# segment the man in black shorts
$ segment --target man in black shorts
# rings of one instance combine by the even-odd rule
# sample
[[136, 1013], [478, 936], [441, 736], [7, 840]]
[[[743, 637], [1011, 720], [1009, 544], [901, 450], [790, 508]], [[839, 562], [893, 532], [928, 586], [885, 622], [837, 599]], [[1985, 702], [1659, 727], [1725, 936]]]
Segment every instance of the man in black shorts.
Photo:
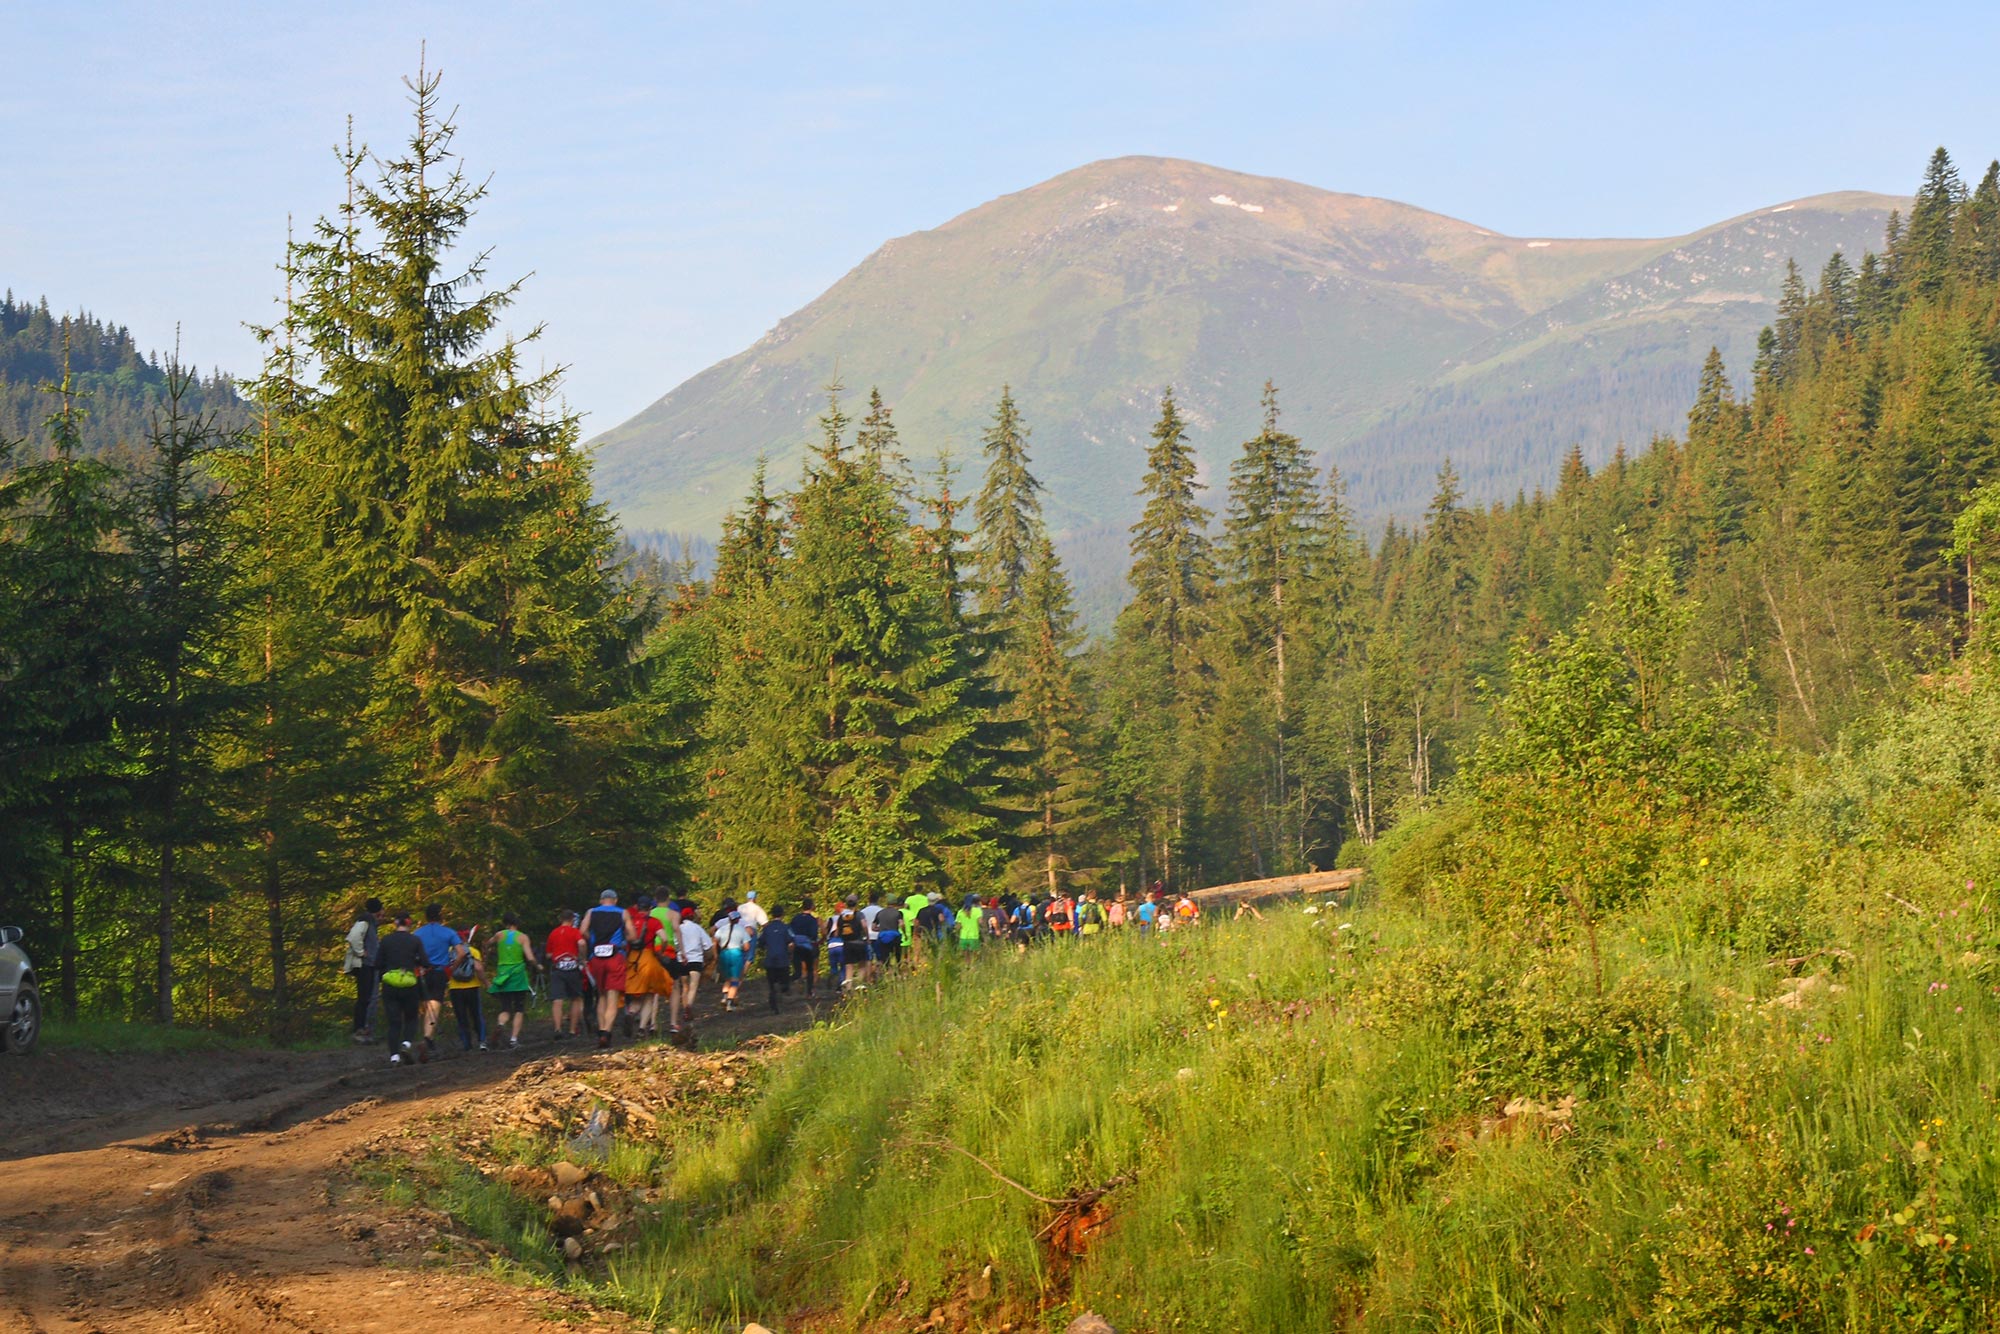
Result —
[[[586, 981], [582, 959], [584, 936], [577, 926], [578, 913], [566, 910], [547, 939], [545, 949], [552, 1003], [551, 1008], [556, 1039], [579, 1036], [581, 1023], [586, 1010]], [[566, 1031], [564, 1024], [566, 1014], [570, 1021]]]

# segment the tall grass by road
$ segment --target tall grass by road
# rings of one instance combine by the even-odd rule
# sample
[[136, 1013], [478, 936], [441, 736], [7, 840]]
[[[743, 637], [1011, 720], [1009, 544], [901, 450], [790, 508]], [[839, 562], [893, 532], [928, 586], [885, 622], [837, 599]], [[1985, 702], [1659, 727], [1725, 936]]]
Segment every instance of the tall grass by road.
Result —
[[[974, 1325], [1096, 1308], [1124, 1330], [1660, 1328], [1977, 1329], [1995, 1319], [2000, 999], [1963, 938], [1986, 932], [1984, 907], [1970, 903], [1882, 922], [1849, 952], [1789, 970], [1676, 930], [1670, 909], [1633, 915], [1604, 939], [1605, 983], [1580, 951], [1505, 955], [1488, 938], [1397, 911], [1283, 913], [1147, 940], [1134, 934], [958, 960], [868, 993], [782, 1058], [745, 1115], [672, 1126], [615, 1154], [613, 1173], [666, 1187], [667, 1201], [643, 1236], [593, 1281], [598, 1297], [679, 1327], [850, 1327], [947, 1308]], [[1067, 1258], [1037, 1239], [1058, 1200], [1114, 1181], [1106, 1219]]]

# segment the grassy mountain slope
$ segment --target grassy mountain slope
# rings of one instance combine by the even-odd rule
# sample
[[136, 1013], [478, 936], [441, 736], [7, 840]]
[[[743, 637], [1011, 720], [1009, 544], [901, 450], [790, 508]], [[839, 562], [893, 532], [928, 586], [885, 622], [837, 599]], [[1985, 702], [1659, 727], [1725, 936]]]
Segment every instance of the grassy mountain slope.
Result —
[[748, 350], [700, 374], [599, 440], [599, 485], [629, 526], [711, 532], [742, 492], [755, 456], [768, 452], [779, 480], [792, 474], [824, 400], [819, 387], [839, 373], [857, 398], [876, 383], [896, 409], [907, 445], [921, 459], [943, 446], [970, 464], [999, 384], [1011, 382], [1030, 424], [1056, 527], [1074, 534], [1130, 521], [1143, 439], [1163, 383], [1182, 393], [1212, 478], [1254, 423], [1258, 386], [1269, 376], [1282, 386], [1289, 424], [1347, 471], [1358, 508], [1369, 518], [1421, 509], [1439, 455], [1449, 450], [1485, 495], [1546, 478], [1572, 442], [1598, 456], [1678, 423], [1703, 350], [1717, 342], [1740, 361], [1770, 312], [1787, 257], [1813, 271], [1835, 247], [1854, 253], [1878, 243], [1891, 199], [1866, 195], [1827, 195], [1731, 220], [1688, 237], [1659, 240], [1515, 239], [1413, 207], [1162, 158], [1121, 158], [1084, 167], [890, 243]]

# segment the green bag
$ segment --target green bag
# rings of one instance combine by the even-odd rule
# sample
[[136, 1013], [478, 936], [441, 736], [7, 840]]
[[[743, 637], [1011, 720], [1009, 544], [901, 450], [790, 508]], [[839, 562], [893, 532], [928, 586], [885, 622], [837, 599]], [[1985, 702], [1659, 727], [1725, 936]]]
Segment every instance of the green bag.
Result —
[[416, 987], [418, 980], [416, 975], [413, 971], [406, 969], [398, 969], [385, 972], [381, 977], [382, 986], [401, 989]]

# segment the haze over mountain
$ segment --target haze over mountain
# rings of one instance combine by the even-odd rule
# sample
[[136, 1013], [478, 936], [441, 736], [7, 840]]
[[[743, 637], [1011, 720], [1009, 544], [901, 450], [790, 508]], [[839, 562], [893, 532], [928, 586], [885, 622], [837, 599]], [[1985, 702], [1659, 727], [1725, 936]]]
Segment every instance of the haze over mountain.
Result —
[[1213, 482], [1255, 424], [1263, 380], [1278, 382], [1287, 426], [1342, 469], [1364, 520], [1419, 513], [1448, 453], [1476, 498], [1547, 484], [1573, 443], [1593, 461], [1679, 426], [1710, 344], [1746, 372], [1757, 330], [1770, 321], [1787, 258], [1811, 280], [1831, 252], [1878, 249], [1893, 197], [1849, 192], [1795, 200], [1666, 240], [1516, 238], [1407, 205], [1169, 159], [1128, 157], [1091, 164], [889, 243], [747, 350], [701, 373], [599, 439], [598, 484], [630, 528], [709, 534], [739, 499], [761, 452], [781, 485], [795, 476], [831, 379], [842, 378], [853, 400], [880, 386], [918, 466], [948, 447], [976, 484], [980, 435], [1002, 384], [1010, 382], [1029, 423], [1052, 524], [1074, 540], [1132, 520], [1144, 442], [1163, 384], [1175, 386]]

